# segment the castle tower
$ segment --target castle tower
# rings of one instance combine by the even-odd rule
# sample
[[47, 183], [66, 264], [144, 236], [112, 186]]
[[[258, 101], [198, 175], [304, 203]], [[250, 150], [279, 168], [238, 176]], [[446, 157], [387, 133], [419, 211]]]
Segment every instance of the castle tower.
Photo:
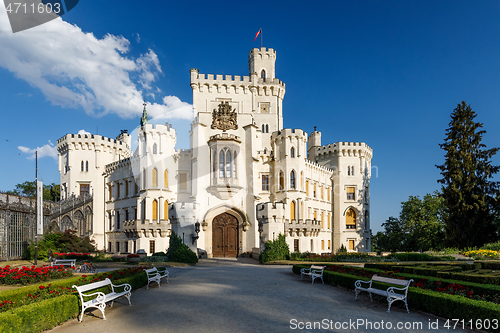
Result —
[[261, 49], [256, 48], [250, 49], [249, 58], [249, 69], [250, 75], [253, 73], [257, 73], [258, 77], [264, 79], [275, 79], [275, 71], [276, 51], [271, 48], [267, 49], [264, 47], [259, 48]]
[[317, 148], [321, 147], [321, 132], [316, 131], [316, 126], [315, 126], [313, 131], [308, 138], [308, 158], [313, 161], [317, 160], [316, 159], [316, 152]]

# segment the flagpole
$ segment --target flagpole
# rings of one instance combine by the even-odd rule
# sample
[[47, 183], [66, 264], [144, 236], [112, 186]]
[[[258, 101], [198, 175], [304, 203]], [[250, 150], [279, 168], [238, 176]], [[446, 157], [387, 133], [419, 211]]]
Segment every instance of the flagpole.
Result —
[[35, 186], [36, 190], [35, 195], [35, 221], [35, 248], [34, 255], [35, 259], [34, 261], [34, 265], [37, 266], [37, 236], [38, 216], [38, 190], [37, 171], [37, 151], [35, 152], [36, 160], [35, 180]]
[[261, 38], [261, 49], [263, 46], [263, 37], [262, 28], [260, 28], [261, 34], [260, 32]]

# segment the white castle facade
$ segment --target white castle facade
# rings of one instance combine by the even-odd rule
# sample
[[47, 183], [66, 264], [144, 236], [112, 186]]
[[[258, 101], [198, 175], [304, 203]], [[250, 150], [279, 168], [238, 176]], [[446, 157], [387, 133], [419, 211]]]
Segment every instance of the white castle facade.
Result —
[[169, 234], [174, 231], [191, 249], [205, 252], [210, 257], [227, 257], [258, 251], [265, 241], [275, 239], [280, 233], [285, 235], [291, 251], [322, 253], [334, 252], [343, 245], [350, 251], [370, 252], [370, 185], [372, 149], [363, 142], [339, 142], [322, 146], [321, 133], [315, 130], [309, 135], [301, 129], [284, 129], [282, 104], [285, 93], [285, 84], [275, 77], [276, 51], [270, 48], [254, 48], [249, 55], [250, 76], [200, 74], [195, 68], [190, 70], [194, 115], [190, 135], [190, 150], [175, 150], [176, 132], [169, 124], [149, 124], [145, 105], [137, 135], [137, 147], [132, 152], [132, 136], [124, 130], [115, 140], [98, 135], [68, 134], [57, 141], [62, 199], [75, 195], [94, 194], [92, 225], [86, 227], [100, 249], [113, 253], [134, 253], [141, 249], [150, 254], [168, 249]]

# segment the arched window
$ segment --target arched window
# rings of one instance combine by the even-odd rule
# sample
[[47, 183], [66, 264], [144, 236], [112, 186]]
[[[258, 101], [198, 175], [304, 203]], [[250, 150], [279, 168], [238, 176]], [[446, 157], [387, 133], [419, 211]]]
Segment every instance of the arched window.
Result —
[[155, 200], [153, 200], [152, 205], [152, 220], [157, 220], [158, 218], [158, 202], [155, 198]]
[[89, 169], [89, 163], [90, 162], [86, 161], [86, 170], [88, 173]]
[[167, 220], [168, 220], [168, 208], [169, 210], [168, 204], [168, 200], [165, 200], [164, 205], [164, 219]]
[[295, 151], [294, 147], [291, 147], [290, 152], [291, 159], [292, 158], [296, 157], [295, 156]]
[[233, 175], [234, 173], [234, 178], [237, 178], [237, 173], [236, 175], [237, 167], [237, 153], [238, 152], [234, 151], [234, 170]]
[[266, 125], [262, 124], [262, 133], [265, 133], [265, 126]]
[[157, 145], [156, 142], [153, 146], [153, 154], [157, 154]]
[[264, 79], [266, 78], [266, 73], [264, 69], [261, 71], [261, 78]]
[[296, 207], [295, 201], [291, 201], [290, 206], [290, 220], [295, 220], [296, 218], [296, 213], [295, 215]]
[[292, 170], [290, 174], [290, 187], [294, 189], [295, 189], [296, 185], [295, 187], [295, 171]]
[[316, 184], [314, 184], [313, 187], [313, 197], [316, 197]]
[[225, 162], [224, 155], [225, 155], [224, 151], [220, 151], [219, 156], [219, 178], [225, 178]]
[[306, 180], [306, 184], [305, 182], [306, 186], [306, 195], [309, 196], [309, 181]]
[[217, 154], [215, 150], [214, 149], [213, 160], [213, 178], [216, 179], [217, 177]]
[[164, 187], [167, 188], [168, 188], [168, 170], [165, 169], [164, 174]]
[[348, 166], [347, 169], [347, 175], [350, 176], [350, 166]]
[[231, 173], [231, 169], [232, 161], [231, 151], [227, 150], [226, 151], [226, 162], [225, 160], [226, 166], [226, 178], [230, 178], [232, 177]]
[[346, 229], [356, 229], [356, 215], [355, 211], [351, 208], [350, 207], [346, 214]]
[[351, 175], [354, 176], [354, 166], [351, 166]]
[[153, 168], [152, 173], [152, 187], [157, 187], [158, 185], [158, 180], [157, 169], [155, 168]]
[[82, 161], [81, 164], [81, 170], [83, 173], [84, 169], [84, 161]]
[[284, 175], [283, 171], [280, 171], [279, 176], [279, 189], [281, 192], [284, 188]]
[[270, 125], [266, 124], [266, 133], [269, 133], [269, 126]]

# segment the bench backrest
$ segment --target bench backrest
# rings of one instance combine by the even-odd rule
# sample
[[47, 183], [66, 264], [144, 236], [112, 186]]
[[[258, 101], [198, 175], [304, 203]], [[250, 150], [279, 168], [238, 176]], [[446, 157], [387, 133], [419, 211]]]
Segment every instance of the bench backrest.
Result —
[[92, 283], [80, 286], [74, 286], [76, 285], [72, 286], [77, 289], [77, 291], [81, 293], [87, 291], [96, 289], [107, 286], [112, 284], [111, 280], [108, 278], [105, 279], [105, 280]]
[[324, 266], [319, 266], [313, 265], [309, 268], [312, 270], [321, 270], [321, 271], [326, 267]]
[[375, 275], [372, 278], [373, 281], [377, 281], [392, 284], [402, 285], [405, 286], [407, 285], [411, 282], [407, 280], [396, 279], [392, 278], [382, 277]]

